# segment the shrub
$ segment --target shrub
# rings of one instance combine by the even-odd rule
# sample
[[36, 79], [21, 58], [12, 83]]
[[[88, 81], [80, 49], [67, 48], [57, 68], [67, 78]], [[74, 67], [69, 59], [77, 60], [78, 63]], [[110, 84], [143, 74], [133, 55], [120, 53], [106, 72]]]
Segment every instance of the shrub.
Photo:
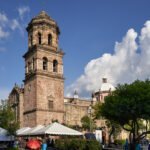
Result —
[[95, 140], [88, 140], [86, 143], [86, 150], [101, 150], [102, 148], [99, 142]]
[[117, 139], [113, 142], [119, 145], [124, 145], [125, 144], [125, 140], [124, 139], [122, 140]]
[[86, 146], [86, 141], [82, 139], [74, 139], [70, 140], [69, 146], [69, 150], [84, 150]]
[[65, 146], [66, 148], [65, 144], [65, 140], [62, 139], [60, 140], [61, 139], [55, 141], [55, 147], [61, 150], [65, 150]]
[[19, 148], [8, 148], [8, 150], [19, 150]]
[[99, 142], [95, 140], [91, 140], [79, 139], [60, 139], [56, 141], [55, 145], [57, 149], [62, 150], [101, 150], [102, 148]]

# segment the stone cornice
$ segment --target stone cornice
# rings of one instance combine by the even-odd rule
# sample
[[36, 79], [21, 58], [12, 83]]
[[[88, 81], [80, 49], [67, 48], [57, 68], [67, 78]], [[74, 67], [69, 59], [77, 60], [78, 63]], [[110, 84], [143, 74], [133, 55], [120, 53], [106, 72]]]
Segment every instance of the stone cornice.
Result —
[[26, 75], [24, 82], [28, 81], [28, 80], [32, 79], [36, 76], [38, 75], [43, 76], [50, 77], [54, 79], [60, 79], [64, 81], [65, 79], [63, 76], [63, 75], [56, 73], [55, 73], [51, 72], [53, 73], [45, 71], [41, 70], [43, 71], [37, 70], [35, 71], [34, 71]]
[[56, 54], [62, 56], [65, 54], [62, 50], [56, 50], [56, 48], [52, 46], [40, 45], [35, 45], [30, 48], [28, 50], [23, 56], [23, 58], [26, 58], [33, 54], [34, 52], [40, 50], [38, 51], [42, 50], [50, 52], [54, 54]]
[[59, 34], [60, 36], [60, 31], [58, 26], [54, 24], [53, 24], [50, 22], [46, 20], [41, 20], [43, 21], [38, 21], [30, 23], [26, 29], [28, 32], [33, 30], [33, 26], [36, 26], [43, 25], [41, 26], [45, 25], [49, 27], [49, 28], [53, 28], [53, 31], [54, 29], [58, 36]]
[[65, 112], [61, 110], [47, 109], [43, 109], [37, 108], [33, 108], [33, 109], [26, 111], [23, 113], [24, 115], [32, 113], [38, 111], [50, 112], [63, 113]]
[[88, 105], [82, 105], [74, 103], [73, 105], [73, 103], [69, 103], [65, 102], [64, 105], [70, 106], [74, 106], [80, 108], [78, 107], [83, 108], [88, 108], [91, 103]]

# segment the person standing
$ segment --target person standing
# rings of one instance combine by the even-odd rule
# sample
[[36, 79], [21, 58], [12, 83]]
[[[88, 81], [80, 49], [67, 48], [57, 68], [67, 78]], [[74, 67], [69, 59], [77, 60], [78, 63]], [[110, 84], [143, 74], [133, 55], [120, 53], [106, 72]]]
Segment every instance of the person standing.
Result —
[[128, 150], [128, 145], [129, 147], [128, 140], [129, 139], [126, 139], [124, 147], [125, 150]]
[[136, 145], [136, 150], [141, 150], [141, 144], [138, 142]]
[[45, 139], [43, 139], [42, 146], [42, 150], [47, 150], [47, 144]]

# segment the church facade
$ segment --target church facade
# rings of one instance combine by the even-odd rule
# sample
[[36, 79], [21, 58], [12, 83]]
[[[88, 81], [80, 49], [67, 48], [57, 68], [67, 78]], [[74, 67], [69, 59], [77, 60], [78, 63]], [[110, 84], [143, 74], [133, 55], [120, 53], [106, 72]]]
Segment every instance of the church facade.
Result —
[[[23, 57], [25, 62], [25, 73], [24, 84], [21, 88], [17, 85], [14, 86], [9, 96], [9, 103], [14, 110], [16, 118], [20, 123], [20, 127], [33, 127], [39, 124], [46, 125], [56, 120], [61, 123], [69, 125], [77, 125], [81, 126], [81, 118], [86, 115], [88, 115], [88, 109], [97, 102], [104, 102], [104, 97], [108, 95], [114, 88], [112, 85], [108, 84], [106, 78], [103, 79], [103, 83], [99, 91], [92, 94], [91, 100], [85, 100], [79, 98], [77, 92], [75, 92], [73, 98], [64, 97], [64, 83], [63, 64], [63, 60], [64, 52], [59, 48], [58, 43], [60, 32], [59, 28], [56, 22], [43, 11], [31, 20], [27, 27], [28, 37], [28, 49]], [[101, 126], [105, 126], [104, 120], [98, 123]]]

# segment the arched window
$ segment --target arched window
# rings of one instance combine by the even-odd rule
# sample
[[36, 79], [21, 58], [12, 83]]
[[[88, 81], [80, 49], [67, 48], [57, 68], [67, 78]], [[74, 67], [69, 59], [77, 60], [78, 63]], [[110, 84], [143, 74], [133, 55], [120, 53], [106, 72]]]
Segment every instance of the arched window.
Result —
[[41, 37], [42, 37], [41, 33], [38, 33], [38, 43], [41, 44]]
[[48, 34], [48, 45], [52, 45], [52, 35], [50, 34]]
[[48, 68], [48, 61], [46, 57], [44, 57], [43, 60], [43, 70], [47, 70]]
[[53, 60], [53, 72], [57, 72], [58, 70], [58, 64], [57, 60]]

